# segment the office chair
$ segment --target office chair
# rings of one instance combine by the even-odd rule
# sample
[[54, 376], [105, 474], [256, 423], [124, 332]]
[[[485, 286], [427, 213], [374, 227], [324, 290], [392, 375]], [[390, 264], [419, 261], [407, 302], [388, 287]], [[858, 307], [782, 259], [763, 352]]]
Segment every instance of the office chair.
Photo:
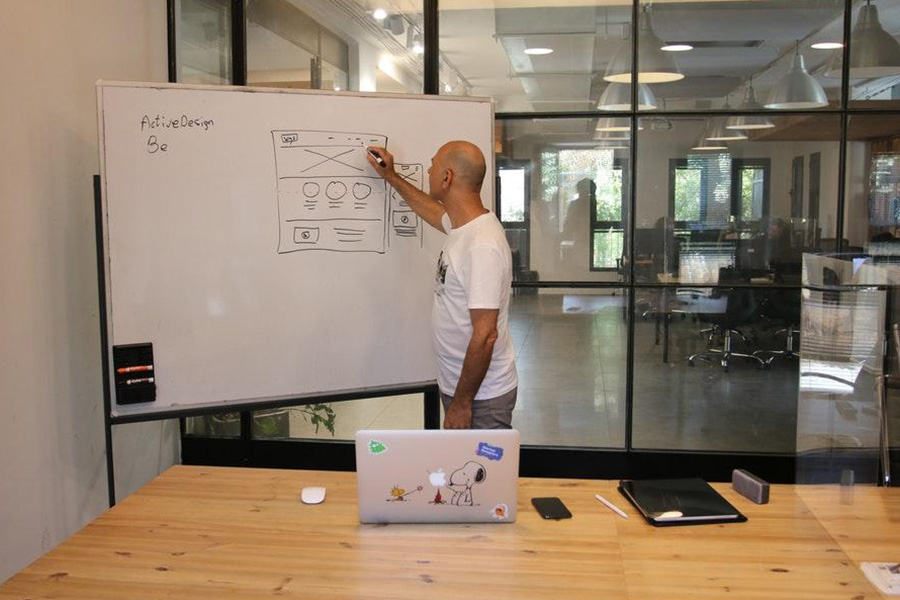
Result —
[[799, 354], [795, 349], [795, 336], [799, 336], [800, 312], [800, 303], [799, 292], [795, 290], [777, 290], [770, 293], [768, 297], [760, 303], [760, 312], [763, 316], [773, 320], [781, 322], [787, 326], [776, 331], [774, 335], [778, 337], [784, 335], [786, 339], [786, 345], [783, 349], [773, 350], [759, 350], [752, 352], [754, 356], [762, 357], [769, 355], [765, 362], [769, 367], [776, 358], [799, 359]]
[[[760, 370], [767, 367], [766, 362], [752, 354], [740, 353], [733, 350], [734, 336], [740, 337], [746, 345], [747, 340], [738, 328], [751, 322], [757, 316], [757, 306], [753, 289], [744, 288], [716, 290], [711, 297], [723, 297], [727, 299], [724, 313], [709, 313], [700, 315], [700, 320], [709, 323], [711, 327], [700, 331], [700, 336], [706, 335], [710, 345], [716, 337], [722, 337], [722, 348], [711, 348], [704, 352], [694, 354], [688, 357], [688, 365], [694, 367], [696, 359], [712, 363], [714, 359], [719, 360], [724, 372], [729, 372], [729, 363], [732, 358], [742, 358], [755, 362]], [[726, 284], [739, 282], [732, 267], [720, 268], [719, 282]]]

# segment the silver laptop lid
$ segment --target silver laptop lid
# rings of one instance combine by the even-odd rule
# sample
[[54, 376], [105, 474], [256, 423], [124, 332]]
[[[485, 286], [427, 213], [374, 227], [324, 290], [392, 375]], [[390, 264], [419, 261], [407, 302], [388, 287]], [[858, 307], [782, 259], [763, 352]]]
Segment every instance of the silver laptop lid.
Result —
[[516, 513], [519, 457], [519, 432], [514, 430], [362, 430], [356, 433], [356, 456], [359, 503], [359, 518], [362, 523], [392, 523], [515, 522]]

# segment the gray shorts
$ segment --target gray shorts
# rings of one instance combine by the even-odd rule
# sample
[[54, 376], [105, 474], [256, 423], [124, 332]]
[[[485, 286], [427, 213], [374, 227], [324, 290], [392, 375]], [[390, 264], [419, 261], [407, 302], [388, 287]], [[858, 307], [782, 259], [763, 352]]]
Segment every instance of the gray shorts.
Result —
[[[512, 414], [517, 398], [517, 387], [509, 392], [494, 398], [473, 401], [472, 420], [471, 429], [511, 429]], [[441, 392], [441, 399], [445, 412], [454, 398]]]

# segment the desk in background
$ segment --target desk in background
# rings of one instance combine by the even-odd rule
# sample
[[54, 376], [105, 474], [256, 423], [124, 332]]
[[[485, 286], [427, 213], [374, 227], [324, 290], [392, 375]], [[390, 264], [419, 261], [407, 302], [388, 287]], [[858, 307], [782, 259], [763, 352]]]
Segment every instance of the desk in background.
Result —
[[[726, 483], [713, 485], [750, 518], [743, 524], [656, 528], [647, 525], [615, 490], [614, 481], [521, 479], [518, 522], [514, 524], [428, 525], [360, 525], [357, 520], [355, 473], [175, 466], [0, 586], [0, 598], [180, 599], [273, 598], [461, 599], [474, 596], [488, 600], [535, 598], [669, 600], [689, 598], [863, 600], [882, 597], [858, 569], [858, 561], [895, 561], [900, 543], [900, 489], [772, 486], [770, 505], [757, 506], [736, 495]], [[560, 496], [575, 516], [563, 522], [543, 521], [529, 505], [534, 496]], [[298, 503], [299, 491], [305, 485], [327, 485], [326, 503], [312, 507]], [[598, 492], [624, 509], [631, 518], [621, 519], [592, 498]]]

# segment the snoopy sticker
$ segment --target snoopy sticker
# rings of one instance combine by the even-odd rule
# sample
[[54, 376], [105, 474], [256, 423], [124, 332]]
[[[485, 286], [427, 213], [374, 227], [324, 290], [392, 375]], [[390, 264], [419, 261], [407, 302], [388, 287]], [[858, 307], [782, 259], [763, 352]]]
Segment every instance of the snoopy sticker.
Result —
[[447, 487], [454, 493], [449, 504], [457, 506], [475, 506], [473, 499], [472, 489], [474, 485], [484, 482], [486, 478], [486, 470], [482, 464], [472, 461], [468, 461], [464, 466], [451, 473]]

